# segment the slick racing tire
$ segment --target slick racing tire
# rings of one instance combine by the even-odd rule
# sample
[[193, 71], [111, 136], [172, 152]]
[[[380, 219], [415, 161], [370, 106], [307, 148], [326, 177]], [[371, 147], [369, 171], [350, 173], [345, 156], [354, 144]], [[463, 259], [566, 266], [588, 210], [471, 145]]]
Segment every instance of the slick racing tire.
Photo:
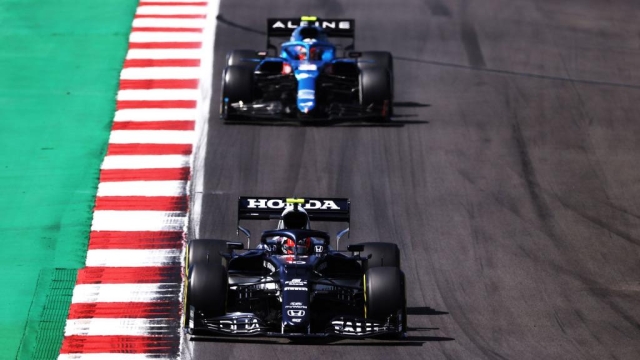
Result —
[[223, 240], [201, 239], [190, 240], [187, 246], [187, 255], [185, 267], [188, 276], [191, 268], [197, 265], [223, 265], [223, 257], [219, 254], [228, 252], [227, 245], [227, 241]]
[[250, 68], [240, 65], [233, 65], [225, 68], [223, 72], [222, 80], [221, 103], [221, 117], [226, 120], [234, 119], [236, 114], [229, 104], [241, 102], [251, 103], [253, 99], [253, 83], [254, 71]]
[[364, 275], [365, 309], [365, 318], [377, 321], [384, 324], [391, 316], [398, 316], [396, 325], [402, 326], [402, 331], [406, 331], [406, 309], [405, 278], [404, 274], [398, 267], [376, 267], [366, 271]]
[[379, 267], [393, 267], [400, 268], [400, 252], [398, 247], [395, 243], [375, 242], [368, 242], [359, 244], [364, 246], [364, 250], [360, 252], [360, 256], [365, 257], [372, 256], [367, 260], [363, 262], [363, 271], [367, 271], [369, 269]]
[[361, 53], [361, 55], [358, 59], [358, 66], [360, 70], [367, 68], [382, 67], [387, 69], [389, 73], [390, 77], [391, 89], [391, 93], [389, 111], [389, 115], [392, 117], [393, 113], [394, 87], [394, 74], [393, 57], [390, 52], [382, 51], [366, 51]]
[[390, 52], [380, 51], [366, 51], [361, 53], [361, 55], [358, 59], [358, 67], [361, 69], [368, 68], [381, 67], [386, 68], [393, 76], [393, 58]]
[[374, 110], [379, 113], [379, 116], [382, 121], [389, 121], [392, 109], [392, 92], [391, 77], [389, 72], [386, 68], [380, 67], [362, 68], [360, 74], [360, 105], [364, 107], [373, 106]]
[[254, 71], [259, 63], [259, 59], [255, 51], [251, 50], [241, 49], [243, 50], [235, 50], [228, 52], [226, 58], [226, 62], [227, 66], [241, 66], [253, 69]]
[[226, 305], [228, 285], [228, 277], [226, 269], [222, 264], [198, 264], [192, 267], [188, 280], [187, 295], [186, 299], [187, 325], [191, 316], [191, 306], [196, 312], [200, 312], [206, 317], [214, 317], [226, 314]]

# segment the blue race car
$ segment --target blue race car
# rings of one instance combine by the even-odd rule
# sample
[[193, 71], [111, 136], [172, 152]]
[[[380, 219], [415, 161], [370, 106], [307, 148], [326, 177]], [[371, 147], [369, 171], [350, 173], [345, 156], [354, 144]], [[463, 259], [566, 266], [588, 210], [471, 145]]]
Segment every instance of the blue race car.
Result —
[[[299, 19], [268, 19], [267, 51], [234, 50], [227, 54], [227, 63], [223, 72], [220, 110], [222, 120], [237, 120], [263, 118], [272, 119], [317, 120], [352, 120], [365, 119], [388, 121], [392, 113], [393, 95], [393, 59], [389, 52], [379, 51], [355, 52], [355, 19], [319, 19], [315, 17], [303, 17]], [[279, 48], [271, 43], [271, 38], [290, 37], [289, 41], [282, 43]], [[351, 40], [346, 45], [329, 42], [330, 38]]]

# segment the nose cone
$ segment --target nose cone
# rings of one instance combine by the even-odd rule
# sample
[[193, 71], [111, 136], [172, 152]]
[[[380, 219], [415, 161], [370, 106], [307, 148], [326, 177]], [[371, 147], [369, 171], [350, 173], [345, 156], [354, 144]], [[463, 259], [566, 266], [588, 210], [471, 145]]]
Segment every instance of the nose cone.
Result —
[[[316, 105], [315, 83], [317, 75], [315, 64], [312, 70], [302, 70], [298, 69], [296, 73], [296, 77], [298, 81], [297, 106], [300, 112], [304, 113], [308, 113], [314, 109]], [[302, 64], [300, 67], [304, 65], [308, 67], [312, 65], [306, 64]]]

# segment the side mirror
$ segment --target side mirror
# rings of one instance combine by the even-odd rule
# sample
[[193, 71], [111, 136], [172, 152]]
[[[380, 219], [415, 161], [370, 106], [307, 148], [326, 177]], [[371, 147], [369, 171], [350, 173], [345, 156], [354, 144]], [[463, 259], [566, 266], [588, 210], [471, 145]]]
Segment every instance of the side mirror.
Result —
[[364, 251], [364, 245], [360, 244], [352, 244], [354, 245], [349, 245], [347, 248], [348, 251], [355, 252], [360, 252]]
[[243, 250], [244, 248], [243, 244], [240, 242], [227, 242], [227, 249], [232, 250]]
[[349, 233], [349, 228], [347, 228], [337, 233], [336, 238], [336, 242], [337, 242], [336, 246], [336, 250], [340, 250], [339, 243], [341, 238], [345, 235]]
[[243, 227], [238, 225], [238, 231], [242, 232], [247, 238], [247, 248], [249, 249], [251, 248], [250, 243], [251, 238], [251, 234], [249, 230]]

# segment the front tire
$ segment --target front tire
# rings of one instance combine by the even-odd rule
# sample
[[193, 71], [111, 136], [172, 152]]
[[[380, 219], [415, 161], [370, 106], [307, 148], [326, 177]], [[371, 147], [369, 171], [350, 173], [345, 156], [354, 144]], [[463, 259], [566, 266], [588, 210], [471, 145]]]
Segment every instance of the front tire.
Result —
[[253, 69], [240, 65], [233, 65], [225, 68], [222, 77], [221, 104], [221, 117], [225, 120], [231, 120], [237, 118], [237, 114], [231, 106], [232, 103], [242, 102], [247, 104], [253, 102], [254, 77], [254, 73]]
[[192, 330], [196, 323], [195, 318], [200, 314], [206, 317], [214, 317], [221, 316], [226, 314], [226, 308], [228, 284], [228, 275], [225, 267], [219, 264], [200, 264], [191, 268], [188, 280], [187, 292], [185, 310], [185, 318], [187, 327]]
[[382, 67], [361, 68], [360, 77], [360, 105], [364, 107], [372, 107], [372, 111], [377, 113], [382, 121], [389, 121], [392, 110], [392, 93], [391, 76], [388, 70]]
[[398, 331], [402, 333], [406, 331], [406, 308], [405, 277], [403, 272], [398, 267], [376, 267], [367, 270], [364, 276], [365, 304], [365, 318], [370, 319], [385, 324], [388, 320], [397, 327]]

